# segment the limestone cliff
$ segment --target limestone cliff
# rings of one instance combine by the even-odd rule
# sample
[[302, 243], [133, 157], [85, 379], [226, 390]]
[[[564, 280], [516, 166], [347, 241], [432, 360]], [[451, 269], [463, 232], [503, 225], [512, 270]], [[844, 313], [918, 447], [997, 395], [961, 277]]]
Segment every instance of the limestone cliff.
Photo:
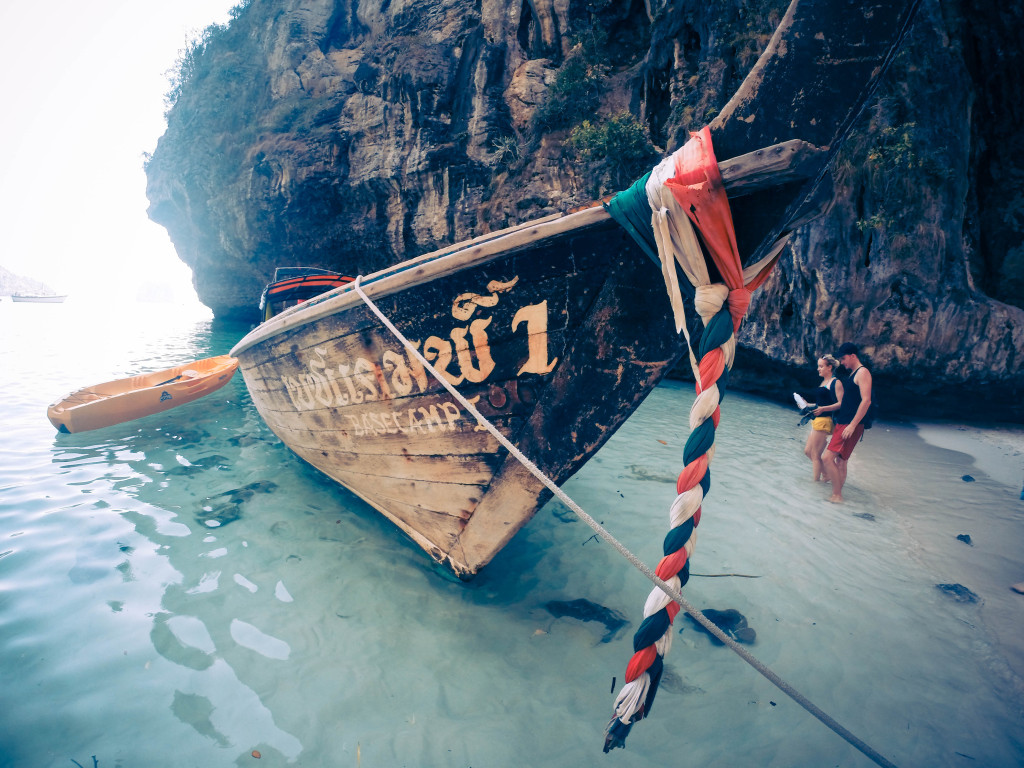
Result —
[[52, 295], [56, 293], [52, 288], [43, 282], [16, 274], [0, 266], [0, 296], [9, 296], [16, 293], [21, 293], [47, 295]]
[[[191, 266], [199, 298], [221, 317], [253, 317], [259, 294], [276, 266], [304, 264], [361, 274], [456, 241], [582, 203], [621, 188], [717, 114], [757, 58], [786, 5], [782, 0], [730, 0], [701, 4], [655, 0], [408, 0], [384, 3], [353, 0], [253, 0], [237, 7], [228, 28], [213, 27], [185, 50], [165, 133], [148, 164], [150, 216], [167, 228], [181, 258]], [[886, 414], [961, 415], [965, 396], [972, 402], [970, 417], [1024, 418], [1024, 224], [1019, 215], [1024, 171], [1012, 145], [1020, 126], [1021, 3], [974, 2], [969, 13], [953, 0], [925, 0], [910, 40], [835, 167], [837, 199], [828, 216], [800, 231], [768, 284], [756, 295], [740, 338], [743, 349], [731, 385], [784, 394], [813, 382], [814, 357], [847, 339], [861, 342], [875, 364]]]

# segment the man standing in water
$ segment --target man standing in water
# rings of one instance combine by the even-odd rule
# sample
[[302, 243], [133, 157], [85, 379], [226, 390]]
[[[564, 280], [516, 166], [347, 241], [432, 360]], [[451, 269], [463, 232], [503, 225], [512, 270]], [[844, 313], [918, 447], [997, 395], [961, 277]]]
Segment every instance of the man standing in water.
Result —
[[840, 346], [837, 354], [838, 362], [853, 373], [845, 383], [840, 407], [835, 415], [835, 428], [825, 454], [824, 468], [832, 487], [832, 494], [828, 501], [835, 503], [843, 503], [842, 489], [847, 477], [847, 465], [854, 448], [861, 438], [864, 430], [863, 420], [871, 404], [872, 378], [870, 371], [862, 365], [858, 357], [859, 350], [856, 345], [846, 342]]

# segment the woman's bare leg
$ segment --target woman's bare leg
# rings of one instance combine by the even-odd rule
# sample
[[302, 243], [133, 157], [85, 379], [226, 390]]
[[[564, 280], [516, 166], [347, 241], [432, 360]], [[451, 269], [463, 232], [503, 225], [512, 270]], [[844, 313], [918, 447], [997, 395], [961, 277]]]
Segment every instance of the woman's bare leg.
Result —
[[805, 446], [805, 455], [812, 461], [812, 477], [815, 482], [820, 481], [824, 474], [824, 470], [822, 458], [823, 451], [826, 445], [828, 434], [824, 432], [817, 431], [812, 429]]

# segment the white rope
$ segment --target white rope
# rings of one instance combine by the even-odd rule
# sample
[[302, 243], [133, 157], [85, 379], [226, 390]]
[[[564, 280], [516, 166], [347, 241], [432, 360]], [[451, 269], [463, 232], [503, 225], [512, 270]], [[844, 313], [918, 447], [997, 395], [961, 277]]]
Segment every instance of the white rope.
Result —
[[[673, 585], [660, 578], [641, 560], [617, 540], [599, 523], [590, 516], [484, 417], [475, 406], [441, 375], [390, 321], [361, 288], [361, 275], [356, 278], [353, 287], [363, 301], [396, 338], [467, 411], [561, 501], [598, 535], [612, 546], [666, 595], [681, 606], [693, 619], [807, 711], [876, 763], [884, 768], [897, 767], [846, 729], [734, 641], [691, 604], [679, 590], [679, 578], [673, 577]], [[646, 697], [649, 675], [645, 672], [638, 680], [646, 678], [645, 684], [621, 691], [616, 707], [630, 708], [636, 701], [642, 702]], [[679, 496], [673, 506], [685, 507], [691, 516], [701, 504], [699, 498], [695, 507], [693, 498], [682, 499], [689, 494], [684, 493]], [[663, 655], [671, 641], [670, 632], [657, 642], [665, 641], [658, 651]], [[717, 386], [712, 400], [717, 403]], [[630, 702], [621, 701], [625, 695]], [[648, 605], [653, 603], [649, 595]], [[687, 546], [692, 546], [692, 537]]]

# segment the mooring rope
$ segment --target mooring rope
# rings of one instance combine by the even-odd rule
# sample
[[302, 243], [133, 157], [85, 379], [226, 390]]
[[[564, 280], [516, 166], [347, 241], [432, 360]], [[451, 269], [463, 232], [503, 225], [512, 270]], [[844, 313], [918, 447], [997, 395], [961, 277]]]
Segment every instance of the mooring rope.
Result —
[[[802, 707], [878, 765], [888, 768], [895, 766], [832, 718], [733, 640], [688, 601], [679, 590], [689, 577], [689, 556], [693, 550], [702, 499], [711, 486], [708, 465], [714, 451], [714, 431], [720, 416], [718, 382], [726, 380], [735, 348], [735, 333], [750, 297], [743, 280], [754, 289], [765, 280], [785, 242], [785, 238], [762, 262], [748, 269], [720, 270], [727, 281], [741, 281], [735, 290], [710, 284], [706, 265], [692, 263], [701, 251], [695, 240], [671, 228], [676, 224], [665, 222], [660, 236], [687, 243], [682, 250], [665, 247], [659, 238], [659, 255], [664, 264], [666, 253], [672, 253], [696, 289], [695, 305], [706, 325], [700, 341], [701, 361], [697, 364], [686, 332], [691, 364], [697, 377], [697, 396], [690, 413], [691, 433], [684, 448], [684, 468], [677, 482], [678, 495], [669, 512], [673, 525], [665, 540], [665, 555], [655, 572], [590, 516], [509, 440], [420, 353], [362, 290], [360, 274], [352, 287], [368, 307], [412, 356], [512, 455], [579, 518], [656, 586], [644, 607], [645, 618], [634, 637], [635, 654], [627, 669], [627, 684], [616, 699], [616, 714], [609, 725], [604, 751], [622, 745], [632, 723], [649, 713], [662, 668], [662, 659], [671, 644], [670, 624], [681, 608], [709, 632]], [[672, 299], [677, 328], [687, 332], [680, 302]], [[671, 292], [669, 273], [675, 270], [662, 267]], [[706, 133], [707, 149], [710, 154], [710, 133]], [[620, 733], [612, 735], [617, 723]], [[695, 285], [703, 277], [706, 283]]]

